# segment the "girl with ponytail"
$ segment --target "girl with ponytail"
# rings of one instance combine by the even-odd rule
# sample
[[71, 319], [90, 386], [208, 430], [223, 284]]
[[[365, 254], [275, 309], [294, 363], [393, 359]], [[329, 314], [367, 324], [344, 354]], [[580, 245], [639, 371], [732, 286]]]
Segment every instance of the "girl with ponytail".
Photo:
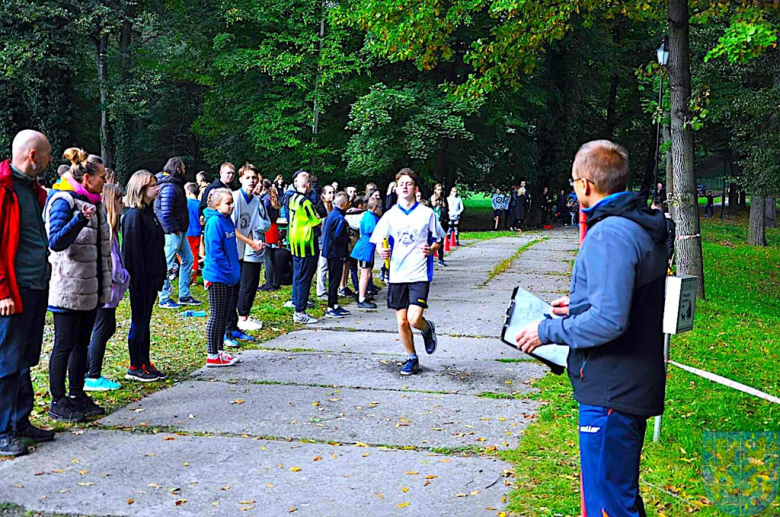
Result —
[[[87, 416], [99, 416], [105, 412], [84, 393], [88, 347], [98, 308], [110, 300], [111, 288], [111, 252], [110, 233], [101, 196], [106, 177], [106, 171], [101, 159], [78, 148], [69, 148], [64, 155], [72, 164], [68, 175], [54, 187], [47, 204], [44, 215], [50, 251], [51, 277], [48, 306], [53, 315], [55, 338], [49, 364], [51, 401], [49, 413], [53, 419], [68, 422], [84, 422]], [[69, 382], [69, 396], [66, 396], [66, 375]]]

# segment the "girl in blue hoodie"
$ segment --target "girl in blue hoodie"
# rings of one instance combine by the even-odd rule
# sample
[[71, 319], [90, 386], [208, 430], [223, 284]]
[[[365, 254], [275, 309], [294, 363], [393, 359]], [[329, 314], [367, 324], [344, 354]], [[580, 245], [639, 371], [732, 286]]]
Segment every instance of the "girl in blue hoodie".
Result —
[[209, 294], [210, 314], [206, 329], [207, 333], [208, 351], [206, 367], [232, 366], [238, 359], [223, 351], [224, 341], [224, 333], [228, 319], [234, 308], [235, 291], [239, 288], [240, 269], [236, 239], [236, 229], [231, 217], [234, 202], [232, 193], [229, 189], [220, 188], [211, 190], [207, 203], [208, 208], [204, 212], [205, 221], [204, 238], [206, 255], [202, 274]]

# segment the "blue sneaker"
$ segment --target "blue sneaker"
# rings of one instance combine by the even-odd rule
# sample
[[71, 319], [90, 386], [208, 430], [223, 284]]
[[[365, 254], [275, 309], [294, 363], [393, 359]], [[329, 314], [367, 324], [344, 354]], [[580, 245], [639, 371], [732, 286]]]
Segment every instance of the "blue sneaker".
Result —
[[419, 367], [419, 363], [418, 359], [416, 355], [410, 356], [402, 368], [400, 372], [401, 376], [406, 376], [414, 374], [418, 372]]
[[338, 309], [330, 309], [330, 308], [326, 310], [325, 315], [326, 317], [335, 318], [342, 318], [343, 316], [339, 311], [338, 313]]
[[429, 328], [427, 332], [423, 332], [422, 335], [425, 345], [426, 353], [431, 354], [435, 352], [437, 345], [437, 338], [435, 330], [435, 326], [434, 322], [430, 320], [426, 320]]
[[223, 342], [224, 346], [233, 348], [237, 348], [241, 345], [234, 339], [226, 335]]
[[233, 330], [231, 334], [231, 335], [234, 340], [243, 341], [255, 341], [254, 337], [251, 336], [245, 333], [240, 330]]
[[198, 300], [191, 296], [183, 298], [179, 298], [179, 305], [185, 305], [198, 306], [202, 304], [202, 302]]
[[350, 311], [345, 309], [344, 308], [339, 306], [340, 307], [337, 307], [333, 310], [335, 311], [342, 316], [349, 315], [350, 313]]
[[162, 301], [157, 305], [161, 308], [166, 309], [180, 309], [181, 306], [177, 303], [175, 302], [171, 299], [167, 299]]
[[118, 383], [110, 380], [102, 376], [96, 379], [92, 378], [86, 378], [85, 380], [84, 391], [110, 391], [119, 389], [122, 386]]

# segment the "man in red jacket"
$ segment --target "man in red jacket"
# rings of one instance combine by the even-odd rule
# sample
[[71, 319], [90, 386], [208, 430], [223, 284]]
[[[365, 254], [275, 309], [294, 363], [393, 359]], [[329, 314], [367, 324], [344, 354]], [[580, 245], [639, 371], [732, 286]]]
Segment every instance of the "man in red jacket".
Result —
[[54, 432], [37, 428], [30, 423], [29, 416], [32, 410], [34, 393], [29, 370], [38, 363], [41, 350], [49, 284], [48, 241], [42, 218], [42, 211], [46, 198], [46, 193], [37, 180], [51, 164], [51, 147], [47, 138], [39, 132], [25, 129], [15, 137], [12, 146], [12, 159], [0, 162], [0, 456], [18, 456], [28, 453], [25, 441], [43, 442], [53, 439]]

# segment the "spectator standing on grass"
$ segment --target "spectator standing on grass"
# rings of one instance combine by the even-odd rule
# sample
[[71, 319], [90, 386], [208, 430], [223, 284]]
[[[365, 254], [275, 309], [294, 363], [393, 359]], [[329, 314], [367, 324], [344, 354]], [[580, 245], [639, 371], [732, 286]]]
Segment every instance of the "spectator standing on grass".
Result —
[[705, 217], [714, 217], [714, 196], [711, 191], [707, 191], [706, 198], [705, 213]]
[[102, 369], [107, 342], [114, 336], [116, 329], [116, 310], [129, 286], [130, 276], [122, 260], [119, 235], [121, 214], [124, 208], [122, 188], [117, 185], [107, 183], [103, 188], [102, 198], [109, 230], [109, 235], [111, 246], [111, 289], [110, 300], [98, 309], [90, 343], [88, 350], [88, 369], [85, 380], [84, 391], [111, 391], [121, 388], [119, 383], [106, 378], [102, 374]]
[[568, 216], [567, 199], [566, 194], [564, 189], [561, 189], [556, 202], [555, 215], [558, 220], [559, 226], [565, 226]]
[[270, 223], [259, 195], [256, 195], [257, 185], [262, 180], [253, 164], [246, 164], [237, 171], [241, 188], [233, 192], [233, 208], [230, 216], [235, 226], [240, 276], [239, 288], [233, 291], [233, 302], [225, 338], [225, 344], [234, 345], [233, 340], [254, 341], [246, 332], [262, 330], [263, 323], [250, 316], [250, 312], [253, 305], [259, 284], [261, 270], [266, 249], [265, 233], [270, 227]]
[[266, 242], [266, 251], [264, 255], [265, 282], [263, 286], [258, 289], [261, 291], [272, 291], [279, 290], [280, 286], [275, 271], [275, 259], [276, 251], [280, 245], [280, 241], [279, 230], [277, 221], [280, 215], [280, 211], [281, 205], [276, 187], [268, 179], [263, 180], [264, 192], [262, 199], [264, 208], [271, 223], [269, 229], [265, 234]]
[[200, 200], [200, 216], [203, 217], [203, 213], [208, 206], [208, 196], [213, 189], [222, 188], [232, 190], [231, 184], [232, 185], [235, 175], [235, 166], [229, 162], [225, 162], [220, 167], [219, 177], [215, 179], [212, 183], [205, 188], [202, 192]]
[[326, 258], [328, 269], [328, 307], [325, 313], [327, 317], [341, 318], [349, 312], [338, 305], [338, 291], [344, 269], [345, 262], [348, 256], [349, 232], [347, 223], [345, 219], [345, 212], [348, 202], [346, 194], [342, 192], [336, 195], [333, 202], [333, 208], [326, 218], [322, 228], [322, 257]]
[[293, 290], [292, 295], [295, 312], [293, 318], [294, 323], [312, 324], [318, 321], [306, 313], [309, 303], [309, 295], [312, 280], [316, 270], [319, 253], [319, 248], [314, 229], [322, 223], [318, 217], [311, 201], [308, 197], [311, 187], [310, 175], [304, 171], [299, 171], [293, 182], [295, 191], [288, 199], [287, 208], [289, 220], [288, 240], [290, 244], [290, 250], [293, 257]]
[[[667, 233], [666, 243], [667, 251], [667, 261], [669, 270], [670, 270], [674, 259], [676, 235], [676, 224], [671, 216], [668, 212], [663, 214]], [[663, 203], [660, 198], [655, 198], [652, 203], [651, 208], [653, 209], [662, 211]]]
[[0, 162], [0, 456], [19, 456], [29, 452], [23, 441], [45, 442], [54, 439], [54, 432], [33, 426], [29, 420], [34, 404], [34, 392], [30, 372], [31, 368], [38, 364], [41, 352], [49, 285], [48, 240], [42, 217], [46, 193], [37, 181], [47, 170], [51, 162], [51, 147], [47, 138], [37, 131], [25, 130], [17, 134], [12, 143], [12, 159]]
[[[177, 156], [168, 160], [162, 172], [156, 176], [159, 190], [159, 194], [154, 204], [155, 214], [165, 233], [165, 250], [168, 276], [167, 274], [162, 289], [159, 295], [159, 307], [166, 309], [178, 309], [182, 305], [198, 305], [202, 303], [193, 297], [190, 290], [192, 278], [193, 263], [195, 259], [186, 236], [189, 226], [189, 213], [186, 195], [184, 189], [184, 176], [186, 169], [183, 160]], [[171, 281], [178, 266], [179, 285], [178, 303], [171, 299], [172, 289]], [[177, 256], [182, 263], [177, 266]]]
[[[85, 394], [84, 389], [89, 344], [98, 308], [111, 300], [111, 246], [109, 230], [101, 197], [106, 175], [106, 170], [100, 157], [88, 154], [79, 148], [69, 148], [64, 155], [72, 164], [67, 181], [61, 182], [49, 198], [44, 215], [50, 252], [49, 259], [52, 269], [48, 306], [53, 315], [54, 331], [54, 343], [49, 362], [51, 402], [49, 412], [51, 419], [67, 422], [83, 422], [89, 417], [106, 413]], [[66, 391], [66, 374], [69, 382], [69, 397]]]
[[201, 245], [202, 227], [199, 214], [198, 185], [191, 182], [184, 185], [185, 193], [187, 197], [187, 207], [189, 214], [188, 228], [186, 234], [187, 241], [193, 257], [192, 279], [190, 283], [195, 283], [198, 275], [199, 267], [199, 258]]
[[647, 418], [663, 413], [665, 384], [662, 323], [666, 272], [666, 228], [663, 213], [648, 208], [644, 195], [626, 191], [628, 172], [628, 155], [622, 147], [605, 140], [586, 143], [577, 152], [572, 169], [572, 180], [579, 200], [588, 216], [588, 231], [575, 262], [570, 296], [553, 301], [554, 313], [563, 317], [532, 322], [517, 336], [518, 347], [528, 353], [545, 344], [555, 343], [570, 346], [567, 369], [579, 407], [579, 443], [581, 460], [583, 515], [638, 517], [646, 515], [639, 489], [639, 469]]
[[[329, 268], [327, 259], [323, 254], [319, 254], [316, 277], [316, 296], [319, 298], [326, 298], [328, 294], [327, 282], [331, 281], [328, 275]], [[333, 210], [333, 203], [336, 193], [332, 185], [325, 185], [322, 189], [318, 203], [314, 206], [318, 217], [323, 220], [327, 218], [328, 214]], [[323, 238], [322, 233], [317, 231], [320, 249], [322, 249], [323, 244], [322, 240]]]
[[209, 297], [209, 318], [206, 326], [207, 340], [206, 367], [222, 367], [235, 365], [237, 359], [224, 351], [225, 331], [230, 315], [235, 309], [235, 293], [238, 289], [241, 276], [235, 224], [231, 217], [234, 207], [233, 193], [228, 189], [216, 188], [209, 192], [208, 207], [204, 212], [205, 222], [204, 239], [206, 250], [203, 273], [207, 286]]
[[121, 220], [122, 230], [122, 252], [123, 262], [130, 275], [129, 294], [131, 310], [131, 324], [128, 336], [128, 343], [130, 364], [124, 379], [142, 382], [162, 381], [167, 377], [154, 367], [150, 359], [150, 324], [158, 289], [162, 287], [166, 274], [166, 267], [164, 244], [164, 233], [152, 206], [158, 194], [157, 180], [148, 170], [139, 170], [129, 179], [125, 200], [126, 212]]

